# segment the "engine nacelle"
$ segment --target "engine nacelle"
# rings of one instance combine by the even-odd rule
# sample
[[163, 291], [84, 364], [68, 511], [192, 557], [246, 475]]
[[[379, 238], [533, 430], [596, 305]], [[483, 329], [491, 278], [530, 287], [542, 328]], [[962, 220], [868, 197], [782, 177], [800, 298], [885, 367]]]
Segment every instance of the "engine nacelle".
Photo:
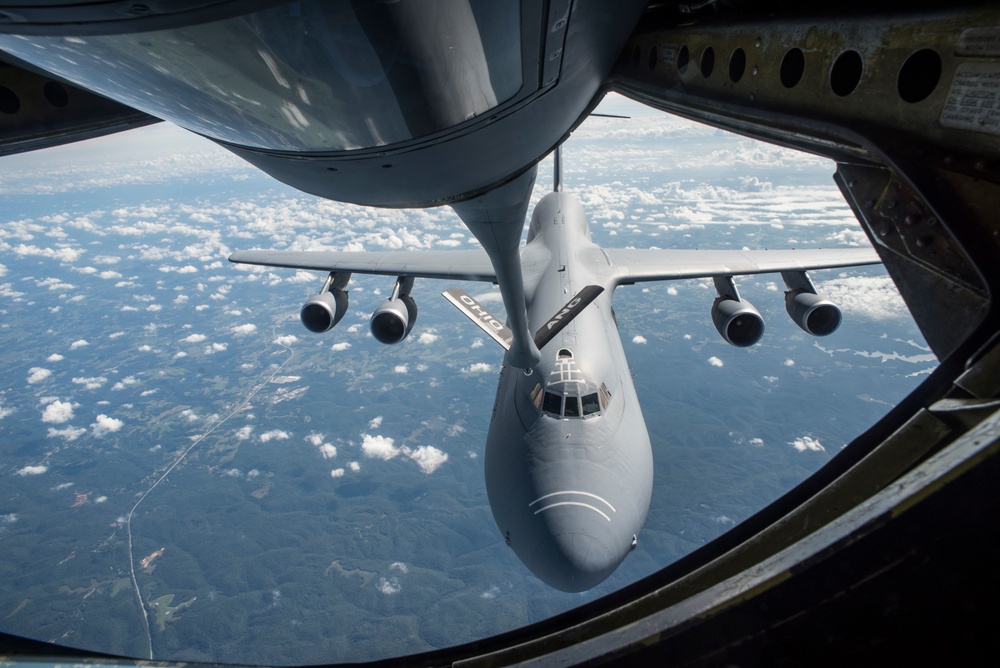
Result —
[[411, 295], [405, 294], [393, 299], [386, 299], [374, 312], [370, 321], [370, 329], [373, 336], [380, 342], [386, 344], [395, 344], [400, 342], [408, 336], [417, 318], [417, 306]]
[[730, 344], [739, 347], [750, 347], [759, 341], [763, 334], [764, 324], [762, 317], [755, 307], [747, 301], [739, 301], [724, 297], [719, 297], [714, 302], [711, 313], [714, 324], [722, 337]]
[[300, 318], [304, 326], [310, 331], [317, 333], [323, 333], [334, 327], [346, 313], [348, 306], [348, 296], [345, 290], [337, 288], [316, 294], [307, 301], [300, 311]]
[[833, 333], [840, 326], [842, 319], [842, 315], [838, 306], [832, 302], [814, 293], [800, 290], [790, 290], [785, 293], [786, 309], [791, 319], [804, 331], [814, 336], [826, 336]]

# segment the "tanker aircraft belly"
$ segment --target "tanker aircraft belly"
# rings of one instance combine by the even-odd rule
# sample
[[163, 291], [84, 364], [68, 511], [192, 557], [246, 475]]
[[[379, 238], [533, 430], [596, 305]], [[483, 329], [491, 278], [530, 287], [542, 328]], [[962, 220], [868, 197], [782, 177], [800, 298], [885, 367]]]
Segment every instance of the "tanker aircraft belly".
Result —
[[[568, 592], [592, 588], [610, 575], [635, 546], [650, 505], [653, 477], [651, 445], [611, 307], [615, 287], [640, 281], [713, 277], [719, 294], [712, 307], [713, 321], [723, 338], [737, 346], [753, 345], [763, 333], [763, 321], [755, 308], [739, 296], [732, 275], [780, 272], [787, 286], [786, 307], [794, 322], [813, 335], [830, 334], [840, 323], [840, 309], [817, 294], [805, 270], [874, 264], [879, 260], [872, 249], [740, 251], [614, 250], [601, 248], [592, 242], [583, 209], [573, 196], [559, 190], [543, 197], [534, 209], [520, 260], [526, 327], [536, 335], [522, 350], [537, 346], [539, 361], [524, 369], [524, 355], [511, 362], [521, 327], [507, 328], [461, 289], [449, 290], [445, 296], [506, 350], [486, 444], [485, 475], [489, 502], [502, 538], [534, 574], [551, 586]], [[377, 308], [371, 319], [372, 332], [380, 342], [397, 342], [408, 336], [417, 312], [410, 293], [414, 278], [451, 278], [503, 283], [507, 274], [495, 270], [487, 252], [463, 251], [352, 253], [241, 251], [230, 256], [232, 262], [330, 271], [322, 290], [302, 307], [302, 320], [317, 333], [332, 328], [347, 309], [346, 286], [352, 272], [398, 276], [392, 296]]]

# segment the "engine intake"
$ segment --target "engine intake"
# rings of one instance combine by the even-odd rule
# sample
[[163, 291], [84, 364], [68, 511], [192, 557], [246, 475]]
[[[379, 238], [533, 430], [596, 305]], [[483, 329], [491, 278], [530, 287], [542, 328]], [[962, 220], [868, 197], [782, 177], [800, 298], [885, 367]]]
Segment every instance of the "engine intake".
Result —
[[758, 342], [763, 335], [764, 323], [759, 311], [747, 301], [735, 300], [720, 296], [715, 301], [712, 308], [712, 318], [716, 328], [722, 337], [730, 344], [739, 347], [749, 347]]
[[374, 312], [370, 321], [371, 334], [380, 342], [386, 344], [397, 344], [406, 338], [412, 329], [417, 317], [417, 305], [410, 295], [404, 295], [394, 299], [386, 299]]
[[370, 329], [373, 336], [380, 342], [386, 344], [397, 344], [406, 338], [412, 329], [417, 317], [417, 305], [409, 293], [413, 285], [413, 278], [400, 276], [393, 289], [391, 297], [385, 300], [374, 312], [370, 320]]
[[833, 333], [839, 326], [842, 320], [841, 311], [834, 303], [818, 295], [815, 287], [806, 272], [796, 271], [780, 272], [787, 289], [785, 295], [786, 309], [791, 319], [804, 331], [814, 336], [826, 336]]
[[310, 331], [316, 333], [322, 333], [330, 330], [342, 319], [348, 309], [348, 294], [343, 290], [335, 288], [331, 290], [319, 293], [311, 297], [304, 305], [300, 311], [300, 318], [304, 326]]
[[785, 293], [786, 309], [791, 319], [804, 331], [814, 336], [827, 336], [837, 330], [842, 320], [842, 314], [838, 306], [832, 302], [814, 293], [800, 290], [792, 290]]
[[300, 311], [300, 318], [304, 326], [310, 331], [316, 333], [322, 333], [328, 331], [338, 323], [346, 313], [349, 301], [346, 290], [351, 274], [347, 272], [331, 272], [318, 293], [310, 297]]

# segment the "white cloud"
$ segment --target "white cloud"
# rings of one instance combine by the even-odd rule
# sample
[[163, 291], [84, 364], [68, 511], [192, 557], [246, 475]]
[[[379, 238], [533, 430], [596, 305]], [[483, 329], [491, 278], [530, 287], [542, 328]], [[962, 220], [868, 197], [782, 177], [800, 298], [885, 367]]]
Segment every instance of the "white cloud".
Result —
[[233, 327], [231, 330], [235, 335], [239, 336], [243, 336], [251, 334], [257, 330], [256, 324], [249, 323]]
[[425, 474], [433, 473], [438, 468], [448, 459], [448, 455], [442, 451], [432, 446], [421, 446], [409, 453], [409, 457], [414, 460]]
[[393, 439], [379, 435], [374, 436], [367, 434], [363, 434], [361, 447], [364, 454], [369, 457], [385, 460], [389, 460], [400, 454], [400, 449], [395, 447]]
[[55, 259], [64, 263], [70, 263], [76, 261], [85, 251], [64, 247], [56, 249], [48, 248], [40, 248], [36, 246], [31, 246], [20, 244], [12, 249], [19, 256], [39, 256], [51, 259]]
[[61, 424], [73, 419], [75, 405], [70, 402], [65, 402], [56, 400], [49, 404], [42, 413], [42, 421], [48, 423], [57, 424]]
[[323, 433], [313, 432], [306, 436], [304, 440], [310, 443], [314, 446], [318, 447], [322, 445], [325, 439]]
[[475, 338], [471, 344], [471, 348], [474, 349], [481, 348], [484, 344], [483, 339], [479, 338]]
[[251, 434], [253, 430], [253, 426], [247, 425], [242, 427], [236, 431], [235, 435], [238, 440], [243, 441], [249, 439]]
[[180, 340], [181, 342], [188, 343], [199, 343], [205, 341], [207, 338], [207, 336], [202, 334], [192, 334]]
[[84, 339], [80, 339], [70, 344], [70, 349], [73, 350], [90, 345], [89, 342]]
[[795, 361], [792, 359], [786, 359], [782, 364], [786, 367], [792, 367], [795, 365]]
[[393, 562], [390, 566], [390, 570], [397, 570], [404, 574], [407, 574], [409, 570], [407, 565], [402, 562]]
[[640, 335], [635, 335], [637, 336], [633, 337], [632, 342], [636, 344], [646, 344], [647, 340], [644, 336]]
[[61, 429], [51, 428], [48, 429], [47, 436], [51, 438], [58, 437], [62, 438], [67, 441], [73, 441], [86, 433], [86, 429], [69, 426]]
[[337, 448], [333, 445], [329, 443], [324, 443], [319, 446], [319, 450], [324, 459], [331, 459], [337, 457]]
[[96, 417], [96, 421], [90, 425], [94, 436], [99, 438], [111, 433], [117, 432], [122, 428], [123, 424], [121, 420], [107, 416], [108, 415], [100, 414]]
[[46, 379], [51, 376], [52, 372], [48, 369], [37, 367], [33, 367], [29, 369], [29, 374], [27, 378], [27, 384], [34, 384]]
[[344, 476], [345, 472], [345, 468], [332, 469], [330, 473], [331, 477], [335, 478], [339, 478]]
[[426, 332], [419, 335], [418, 342], [422, 344], [431, 344], [438, 340], [439, 336], [432, 333]]
[[379, 592], [385, 595], [393, 595], [398, 594], [401, 590], [401, 586], [396, 578], [394, 577], [389, 580], [383, 577], [379, 581], [377, 588]]
[[479, 363], [474, 363], [469, 366], [462, 369], [462, 373], [471, 374], [487, 373], [493, 370], [491, 364], [481, 362]]
[[106, 377], [100, 376], [102, 377], [78, 377], [72, 378], [72, 382], [76, 384], [83, 385], [86, 390], [96, 390], [103, 386], [107, 381]]
[[132, 376], [127, 376], [113, 386], [111, 390], [121, 390], [139, 383], [139, 380]]
[[265, 443], [274, 440], [285, 440], [290, 438], [290, 434], [288, 432], [281, 430], [271, 430], [260, 435], [259, 440]]
[[17, 474], [21, 476], [35, 475], [39, 475], [44, 473], [48, 470], [48, 466], [44, 465], [35, 465], [33, 466], [26, 466], [16, 471]]
[[369, 429], [376, 429], [381, 426], [383, 420], [383, 416], [377, 416], [369, 421]]
[[721, 367], [725, 364], [721, 359], [715, 356], [713, 356], [708, 359], [709, 364], [716, 367]]
[[338, 352], [346, 350], [352, 346], [349, 342], [339, 342], [331, 345], [331, 351]]
[[51, 354], [46, 360], [48, 362], [57, 362], [63, 360], [64, 358], [65, 357], [60, 354], [56, 353]]
[[108, 500], [107, 496], [101, 495], [103, 496], [98, 496], [94, 501], [94, 503], [99, 504], [104, 503]]
[[273, 342], [278, 345], [286, 346], [290, 346], [298, 341], [298, 337], [290, 334], [277, 337]]
[[356, 461], [353, 461], [348, 463], [348, 469], [349, 467], [352, 472], [359, 472], [361, 467], [360, 468], [360, 464]]
[[408, 373], [408, 365], [404, 364], [394, 366], [394, 372], [398, 374], [404, 374]]
[[495, 585], [491, 585], [489, 589], [481, 593], [480, 597], [488, 600], [496, 598], [497, 595], [501, 593], [500, 588]]
[[750, 438], [749, 443], [750, 445], [759, 447], [764, 445], [764, 443], [763, 439], [759, 438], [760, 437]]
[[842, 276], [836, 279], [820, 282], [817, 286], [817, 291], [835, 303], [847, 314], [856, 315], [879, 321], [906, 316], [907, 308], [891, 279], [887, 276]]
[[811, 451], [822, 452], [826, 449], [820, 444], [819, 440], [807, 435], [796, 439], [788, 444], [791, 445], [799, 452]]

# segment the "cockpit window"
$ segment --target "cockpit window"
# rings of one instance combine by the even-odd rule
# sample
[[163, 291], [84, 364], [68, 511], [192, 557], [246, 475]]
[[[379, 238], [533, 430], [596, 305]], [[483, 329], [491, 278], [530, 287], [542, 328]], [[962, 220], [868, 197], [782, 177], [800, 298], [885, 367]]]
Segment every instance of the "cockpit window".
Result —
[[542, 385], [537, 382], [531, 393], [531, 400], [536, 409], [541, 407], [542, 397], [543, 393], [542, 389]]
[[583, 406], [583, 415], [587, 416], [599, 413], [601, 408], [597, 392], [583, 396], [582, 400]]
[[565, 402], [564, 417], [580, 417], [580, 409], [579, 398], [575, 396], [567, 396]]
[[562, 411], [562, 397], [551, 392], [545, 392], [544, 395], [543, 405], [542, 407], [545, 412], [553, 414], [557, 416], [561, 415]]

